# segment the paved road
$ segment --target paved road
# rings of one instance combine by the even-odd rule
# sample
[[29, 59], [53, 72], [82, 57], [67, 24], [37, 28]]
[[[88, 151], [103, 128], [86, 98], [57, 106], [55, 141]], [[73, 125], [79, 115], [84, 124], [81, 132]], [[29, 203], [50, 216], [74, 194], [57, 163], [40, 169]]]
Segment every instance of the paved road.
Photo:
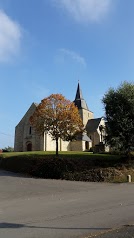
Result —
[[134, 223], [134, 184], [116, 184], [94, 183], [49, 180], [37, 179], [24, 177], [8, 172], [0, 171], [0, 238], [83, 238], [91, 237], [92, 235], [99, 234], [102, 232], [107, 232], [112, 228]]
[[[129, 225], [131, 226], [126, 226], [119, 228], [108, 231], [103, 233], [99, 235], [96, 236], [98, 237], [94, 236], [94, 237], [99, 238], [134, 238], [134, 225]], [[93, 235], [92, 237], [93, 238]]]

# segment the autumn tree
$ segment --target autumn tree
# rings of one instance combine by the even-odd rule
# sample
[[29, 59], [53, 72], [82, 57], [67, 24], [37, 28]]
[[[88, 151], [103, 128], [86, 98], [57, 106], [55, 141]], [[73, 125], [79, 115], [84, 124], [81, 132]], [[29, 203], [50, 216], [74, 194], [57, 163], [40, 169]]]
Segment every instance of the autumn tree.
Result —
[[105, 110], [106, 117], [107, 123], [106, 122], [107, 136], [107, 142], [113, 147], [114, 147], [130, 156], [131, 149], [134, 148], [134, 84], [130, 83], [124, 82], [116, 89], [110, 88], [103, 98], [103, 102]]
[[74, 139], [76, 139], [77, 135], [83, 132], [83, 124], [77, 108], [74, 104], [74, 103], [66, 99], [63, 95], [59, 94], [53, 94], [48, 97], [43, 99], [39, 105], [37, 107], [34, 113], [30, 119], [31, 124], [40, 135], [44, 134], [44, 132], [48, 133], [52, 138], [52, 139], [56, 141], [56, 154], [58, 157], [58, 142], [59, 138], [60, 138], [66, 141], [70, 141]]

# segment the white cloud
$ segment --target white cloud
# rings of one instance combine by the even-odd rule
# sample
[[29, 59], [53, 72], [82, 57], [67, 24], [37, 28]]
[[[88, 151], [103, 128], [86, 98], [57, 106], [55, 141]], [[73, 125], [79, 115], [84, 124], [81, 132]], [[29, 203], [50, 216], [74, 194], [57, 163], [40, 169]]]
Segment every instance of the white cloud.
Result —
[[62, 61], [66, 58], [64, 57], [69, 57], [70, 58], [76, 62], [84, 66], [86, 66], [86, 59], [85, 61], [84, 57], [81, 56], [77, 53], [73, 51], [63, 48], [59, 49], [60, 56], [60, 60], [62, 56]]
[[108, 13], [111, 8], [112, 0], [51, 0], [54, 1], [57, 6], [62, 8], [68, 12], [76, 21], [81, 22], [87, 22], [87, 23], [95, 21], [99, 21]]
[[18, 52], [20, 48], [20, 44], [22, 33], [21, 35], [21, 30], [20, 26], [7, 15], [6, 15], [4, 11], [0, 10], [0, 62], [5, 62], [9, 60], [18, 53]]

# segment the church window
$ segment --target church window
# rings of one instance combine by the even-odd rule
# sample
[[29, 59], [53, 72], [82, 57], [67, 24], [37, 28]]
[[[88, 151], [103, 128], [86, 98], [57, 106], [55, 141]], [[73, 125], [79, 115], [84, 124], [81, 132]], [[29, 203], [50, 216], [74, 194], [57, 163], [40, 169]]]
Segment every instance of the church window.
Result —
[[32, 131], [32, 129], [30, 125], [29, 131], [29, 135], [31, 135]]

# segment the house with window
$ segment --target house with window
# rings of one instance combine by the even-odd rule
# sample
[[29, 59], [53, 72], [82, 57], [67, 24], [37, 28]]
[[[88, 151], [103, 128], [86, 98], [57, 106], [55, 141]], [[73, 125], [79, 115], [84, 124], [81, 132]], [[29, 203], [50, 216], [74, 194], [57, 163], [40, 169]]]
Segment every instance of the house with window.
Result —
[[[93, 147], [100, 144], [100, 143], [104, 143], [105, 131], [105, 122], [104, 118], [94, 118], [94, 114], [89, 109], [85, 100], [84, 100], [80, 86], [79, 82], [78, 84], [74, 103], [77, 106], [85, 128], [85, 133], [78, 138], [77, 140], [69, 142], [68, 141], [64, 141], [61, 139], [59, 139], [59, 150], [62, 151], [88, 151]], [[18, 152], [21, 151], [54, 151], [56, 148], [56, 144], [49, 134], [44, 132], [43, 136], [38, 135], [34, 129], [30, 124], [29, 120], [30, 118], [33, 114], [38, 104], [34, 103], [32, 103], [32, 104], [28, 110], [18, 124], [15, 129], [15, 137], [14, 150]]]

